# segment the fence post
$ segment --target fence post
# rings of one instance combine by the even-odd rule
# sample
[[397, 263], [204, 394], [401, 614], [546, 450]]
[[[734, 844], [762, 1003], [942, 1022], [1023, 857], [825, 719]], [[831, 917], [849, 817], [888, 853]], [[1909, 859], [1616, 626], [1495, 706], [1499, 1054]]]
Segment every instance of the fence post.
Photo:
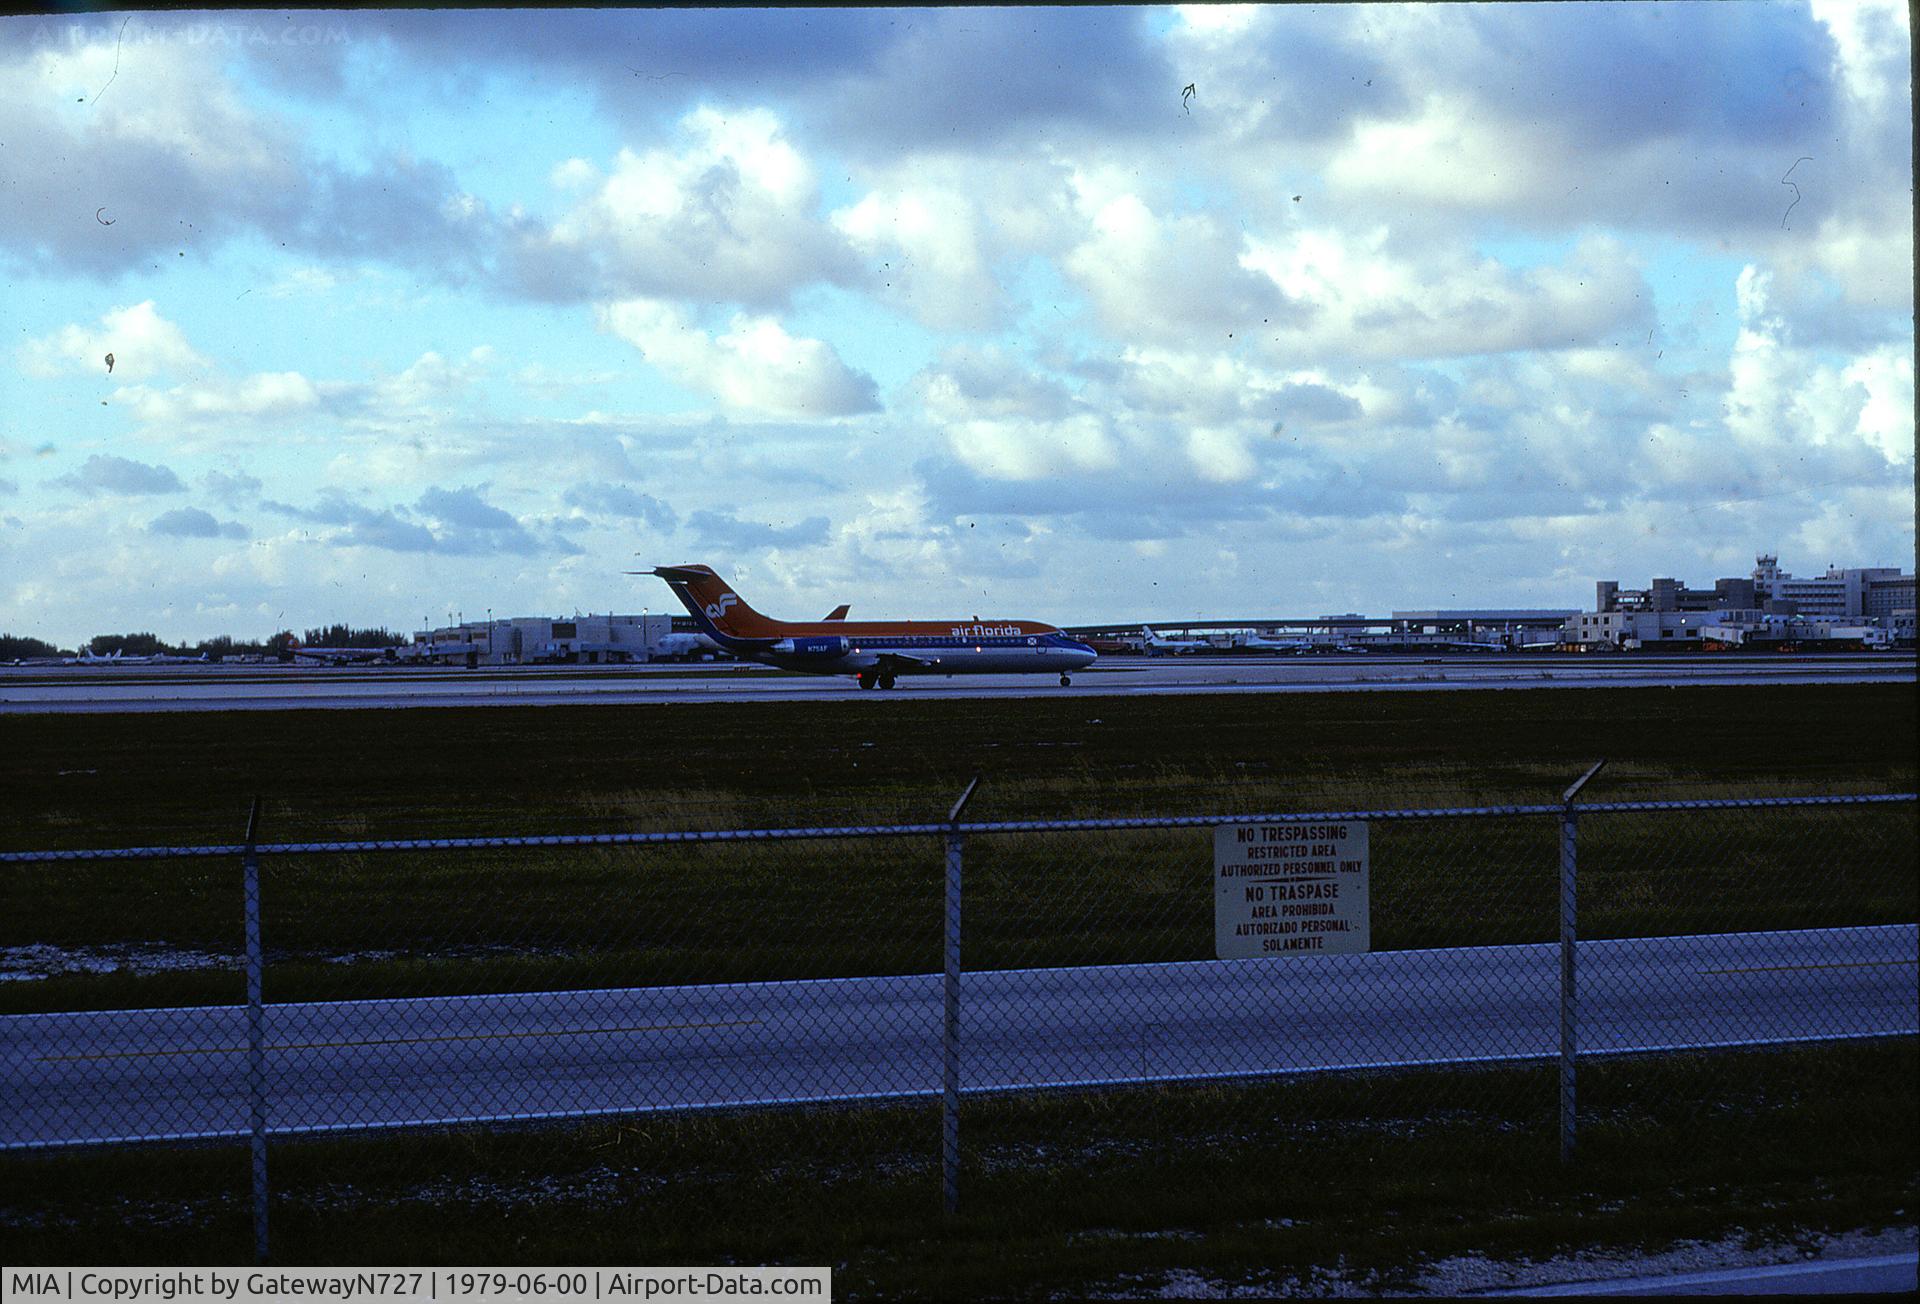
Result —
[[979, 776], [975, 776], [950, 811], [948, 832], [945, 837], [944, 977], [942, 1155], [943, 1209], [948, 1216], [958, 1212], [960, 1058], [960, 1002], [963, 842], [959, 829], [959, 819], [979, 783]]
[[268, 1179], [267, 1174], [263, 986], [263, 951], [261, 929], [261, 900], [257, 838], [259, 798], [256, 793], [249, 813], [243, 861], [246, 963], [248, 1071], [254, 1238], [256, 1260], [264, 1265], [268, 1257]]
[[1561, 821], [1560, 890], [1560, 1114], [1559, 1125], [1561, 1162], [1570, 1163], [1573, 1155], [1576, 1126], [1576, 1073], [1578, 1046], [1576, 948], [1577, 926], [1577, 878], [1576, 855], [1577, 822], [1575, 799], [1582, 788], [1607, 763], [1602, 758], [1563, 793]]

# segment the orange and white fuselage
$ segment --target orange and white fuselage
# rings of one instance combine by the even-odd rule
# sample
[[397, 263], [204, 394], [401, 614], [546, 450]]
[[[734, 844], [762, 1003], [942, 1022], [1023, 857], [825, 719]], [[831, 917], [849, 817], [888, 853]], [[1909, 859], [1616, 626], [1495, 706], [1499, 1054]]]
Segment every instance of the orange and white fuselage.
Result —
[[709, 567], [696, 565], [654, 568], [650, 573], [666, 580], [704, 633], [732, 655], [788, 669], [820, 674], [853, 674], [864, 687], [890, 687], [898, 674], [1057, 673], [1065, 684], [1070, 673], [1093, 662], [1097, 653], [1052, 625], [1012, 619], [932, 621], [858, 622], [839, 619], [815, 622], [787, 622], [770, 619], [751, 608]]

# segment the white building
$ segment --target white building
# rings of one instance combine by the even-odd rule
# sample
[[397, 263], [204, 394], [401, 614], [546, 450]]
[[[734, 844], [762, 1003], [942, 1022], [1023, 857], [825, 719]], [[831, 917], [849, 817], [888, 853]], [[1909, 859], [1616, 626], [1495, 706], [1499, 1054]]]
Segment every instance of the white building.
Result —
[[1831, 565], [1823, 577], [1797, 577], [1779, 570], [1776, 555], [1759, 555], [1753, 575], [1756, 595], [1762, 602], [1770, 601], [1793, 615], [1835, 617], [1869, 617], [1880, 621], [1897, 611], [1914, 609], [1914, 576], [1894, 567], [1840, 568]]
[[565, 618], [517, 617], [465, 622], [413, 634], [413, 644], [402, 652], [411, 659], [464, 662], [477, 665], [642, 663], [653, 660], [673, 623], [666, 614], [626, 615], [605, 614]]
[[1914, 576], [1890, 567], [1830, 568], [1823, 577], [1797, 577], [1780, 570], [1775, 554], [1758, 555], [1750, 580], [1721, 579], [1712, 590], [1690, 590], [1675, 579], [1656, 579], [1648, 590], [1621, 590], [1613, 580], [1597, 583], [1595, 611], [1572, 616], [1564, 623], [1564, 641], [1584, 648], [1721, 647], [1759, 644], [1856, 643], [1866, 647], [1885, 647], [1897, 640], [1909, 643], [1913, 638]]

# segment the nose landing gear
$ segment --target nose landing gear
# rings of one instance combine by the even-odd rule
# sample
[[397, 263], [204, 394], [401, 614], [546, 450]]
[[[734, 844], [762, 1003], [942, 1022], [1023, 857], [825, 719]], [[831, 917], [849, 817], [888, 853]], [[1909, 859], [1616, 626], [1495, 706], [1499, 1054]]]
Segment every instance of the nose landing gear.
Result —
[[1060, 674], [1060, 685], [1067, 688], [1071, 684], [1070, 676], [1066, 673]]

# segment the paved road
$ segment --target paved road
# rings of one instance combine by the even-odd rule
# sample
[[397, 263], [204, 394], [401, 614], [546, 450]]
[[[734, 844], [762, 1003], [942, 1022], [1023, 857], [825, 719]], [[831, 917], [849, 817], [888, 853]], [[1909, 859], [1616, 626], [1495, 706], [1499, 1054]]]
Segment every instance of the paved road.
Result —
[[1911, 655], [1614, 657], [1515, 655], [1103, 658], [1064, 689], [1049, 675], [905, 676], [894, 691], [860, 691], [848, 677], [795, 676], [756, 666], [531, 668], [500, 670], [249, 667], [0, 668], [0, 714], [588, 704], [631, 704], [1027, 697], [1031, 696], [1317, 692], [1827, 683], [1916, 683], [1916, 659]]
[[[940, 1089], [942, 992], [938, 974], [793, 982], [279, 1005], [265, 1012], [271, 1131], [284, 1134], [435, 1122], [564, 1117], [729, 1105], [927, 1095]], [[1557, 1053], [1558, 946], [1544, 944], [1260, 960], [982, 972], [964, 978], [964, 1087], [979, 1090], [1551, 1057]], [[1582, 1050], [1594, 1053], [1912, 1033], [1920, 1021], [1920, 926], [1899, 926], [1583, 942], [1580, 957]], [[206, 1008], [10, 1016], [0, 1020], [0, 1148], [245, 1133], [248, 1119], [244, 1009]]]
[[1539, 1297], [1623, 1295], [1739, 1295], [1886, 1294], [1911, 1296], [1920, 1286], [1920, 1261], [1912, 1252], [1859, 1259], [1755, 1266], [1682, 1274], [1576, 1281], [1562, 1284], [1483, 1292], [1487, 1296], [1524, 1296]]

